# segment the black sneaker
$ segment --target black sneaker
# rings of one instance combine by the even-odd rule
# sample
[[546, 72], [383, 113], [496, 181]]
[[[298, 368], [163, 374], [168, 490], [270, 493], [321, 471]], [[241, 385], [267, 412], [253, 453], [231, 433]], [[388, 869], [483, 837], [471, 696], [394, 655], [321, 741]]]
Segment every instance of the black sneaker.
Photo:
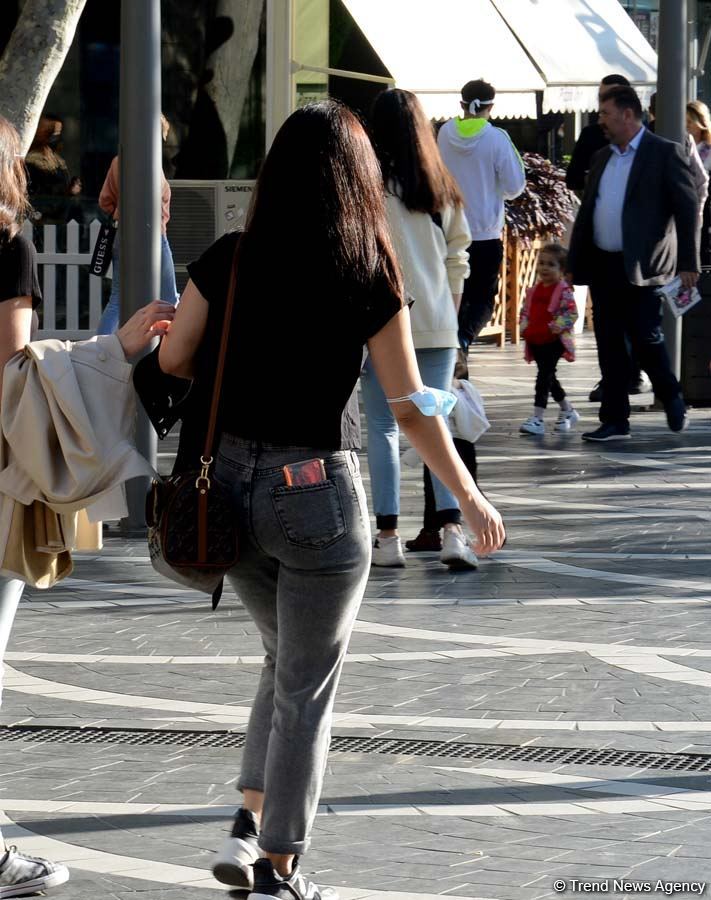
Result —
[[600, 442], [630, 438], [630, 432], [629, 425], [617, 425], [609, 424], [603, 424], [595, 430], [591, 432], [582, 433], [582, 439], [586, 441], [595, 442]]
[[589, 395], [589, 401], [591, 402], [598, 403], [602, 402], [602, 383], [600, 380], [595, 386], [592, 390]]
[[672, 432], [680, 432], [686, 429], [688, 425], [688, 419], [685, 404], [682, 396], [678, 395], [665, 404], [665, 409], [668, 426]]
[[274, 869], [271, 862], [266, 858], [258, 859], [254, 865], [254, 887], [247, 900], [339, 900], [339, 894], [332, 888], [320, 888], [300, 873], [298, 862], [298, 856], [294, 861], [291, 875], [284, 879]]
[[241, 807], [235, 816], [234, 824], [230, 836], [225, 839], [213, 862], [212, 871], [216, 880], [233, 887], [252, 888], [254, 879], [252, 867], [261, 854], [258, 846], [259, 828], [256, 818], [252, 812]]

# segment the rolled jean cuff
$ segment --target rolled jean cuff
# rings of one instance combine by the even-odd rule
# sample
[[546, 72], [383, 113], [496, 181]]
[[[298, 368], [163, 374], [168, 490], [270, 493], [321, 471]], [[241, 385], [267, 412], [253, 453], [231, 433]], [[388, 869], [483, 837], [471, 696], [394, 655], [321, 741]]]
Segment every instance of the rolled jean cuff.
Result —
[[240, 777], [236, 786], [238, 791], [243, 792], [246, 790], [250, 790], [264, 793], [264, 780], [257, 777]]
[[461, 511], [455, 507], [451, 509], [438, 510], [436, 513], [436, 517], [437, 527], [440, 528], [447, 524], [454, 524], [459, 525], [462, 521]]
[[376, 525], [379, 530], [395, 530], [398, 526], [398, 515], [376, 515]]
[[310, 838], [300, 841], [296, 841], [290, 842], [277, 839], [273, 839], [262, 831], [259, 836], [259, 847], [263, 852], [282, 855], [302, 855], [309, 849], [311, 842]]

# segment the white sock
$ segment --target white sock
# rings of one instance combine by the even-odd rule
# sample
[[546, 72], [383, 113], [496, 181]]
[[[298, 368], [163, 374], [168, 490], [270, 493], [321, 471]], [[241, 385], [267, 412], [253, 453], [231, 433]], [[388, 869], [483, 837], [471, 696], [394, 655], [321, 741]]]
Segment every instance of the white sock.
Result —
[[559, 402], [560, 409], [566, 412], [570, 411], [573, 409], [572, 405], [568, 399], [564, 398], [563, 400]]
[[534, 406], [534, 417], [542, 420], [544, 416], [545, 410], [545, 408]]

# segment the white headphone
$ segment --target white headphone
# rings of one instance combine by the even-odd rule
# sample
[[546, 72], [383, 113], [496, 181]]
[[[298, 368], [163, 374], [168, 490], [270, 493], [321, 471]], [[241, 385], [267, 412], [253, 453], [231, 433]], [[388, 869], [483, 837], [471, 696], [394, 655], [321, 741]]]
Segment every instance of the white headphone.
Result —
[[489, 106], [494, 104], [494, 99], [488, 100], [481, 100], [476, 98], [470, 102], [469, 107], [469, 113], [476, 114], [479, 110], [481, 106]]

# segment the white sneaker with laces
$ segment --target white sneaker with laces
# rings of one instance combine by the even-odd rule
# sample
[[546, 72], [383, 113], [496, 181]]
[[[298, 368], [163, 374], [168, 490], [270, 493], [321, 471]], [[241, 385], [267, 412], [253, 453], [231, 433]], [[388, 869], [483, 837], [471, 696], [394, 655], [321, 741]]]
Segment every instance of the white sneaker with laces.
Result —
[[476, 569], [478, 565], [477, 557], [471, 548], [466, 536], [461, 529], [455, 529], [445, 528], [443, 532], [442, 545], [442, 550], [440, 554], [440, 561], [454, 570]]
[[534, 435], [545, 435], [545, 425], [542, 419], [536, 416], [532, 416], [522, 423], [519, 429], [519, 433]]
[[406, 564], [400, 537], [396, 535], [392, 537], [377, 537], [374, 543], [372, 557], [372, 565], [384, 567], [405, 567]]
[[558, 415], [554, 428], [555, 431], [559, 433], [568, 432], [576, 425], [580, 418], [579, 412], [572, 408], [566, 411], [561, 409]]
[[35, 894], [63, 884], [69, 879], [69, 870], [62, 864], [54, 863], [42, 858], [38, 858], [19, 853], [15, 846], [10, 846], [6, 851], [4, 858], [0, 858], [0, 898], [8, 898], [23, 897]]

